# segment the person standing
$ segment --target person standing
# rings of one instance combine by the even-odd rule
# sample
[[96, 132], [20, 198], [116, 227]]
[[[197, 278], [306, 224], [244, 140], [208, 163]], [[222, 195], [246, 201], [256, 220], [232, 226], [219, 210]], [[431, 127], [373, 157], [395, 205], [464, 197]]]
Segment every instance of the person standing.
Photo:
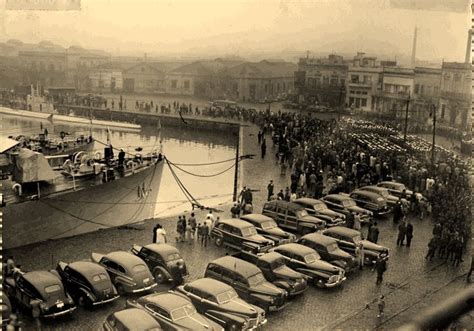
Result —
[[270, 197], [272, 196], [274, 191], [274, 187], [273, 180], [270, 180], [269, 184], [267, 186], [267, 201], [270, 201]]
[[359, 268], [361, 271], [363, 268], [365, 255], [364, 248], [362, 242], [361, 242], [357, 244], [355, 251], [356, 258], [358, 262]]
[[278, 200], [282, 200], [284, 199], [284, 195], [283, 190], [282, 188], [277, 195]]
[[210, 231], [209, 232], [209, 227], [207, 222], [204, 222], [203, 227], [202, 225], [201, 242], [201, 246], [207, 247], [207, 244]]
[[260, 145], [262, 140], [263, 134], [264, 133], [260, 130], [259, 129], [258, 136], [258, 144]]
[[394, 208], [393, 217], [393, 221], [394, 223], [398, 223], [400, 220], [402, 216], [402, 202], [400, 197], [396, 204]]
[[404, 242], [406, 234], [406, 226], [405, 221], [402, 221], [398, 227], [398, 233], [397, 242], [397, 246], [404, 246]]
[[162, 228], [161, 224], [157, 223], [153, 229], [153, 243], [157, 243], [157, 244], [161, 243], [165, 243], [167, 242], [166, 235], [166, 231]]
[[373, 222], [375, 223], [370, 227], [368, 234], [368, 240], [376, 244], [378, 241], [379, 234], [379, 230], [377, 226], [377, 222]]
[[265, 138], [262, 139], [261, 148], [261, 158], [264, 159], [266, 152], [266, 142]]
[[387, 268], [386, 261], [384, 258], [379, 257], [376, 261], [376, 263], [373, 270], [372, 271], [375, 269], [377, 273], [377, 278], [376, 283], [377, 285], [382, 283], [383, 279], [383, 275]]
[[239, 218], [240, 216], [240, 208], [238, 203], [236, 202], [235, 201], [231, 209], [231, 214], [232, 218]]
[[195, 239], [197, 223], [194, 212], [193, 214], [192, 212], [191, 215], [188, 221], [190, 223], [191, 229], [191, 237], [193, 241]]
[[425, 255], [425, 259], [429, 259], [431, 261], [433, 257], [434, 257], [436, 252], [436, 248], [438, 247], [438, 238], [436, 237], [432, 237], [428, 244], [428, 251], [426, 257]]
[[384, 315], [385, 304], [384, 295], [381, 295], [377, 302], [378, 308], [378, 313], [377, 318], [382, 319]]
[[406, 226], [406, 238], [407, 242], [406, 246], [409, 247], [411, 246], [411, 242], [413, 237], [413, 226], [410, 220], [408, 220], [408, 222]]
[[176, 239], [177, 242], [182, 242], [184, 241], [185, 223], [183, 221], [182, 215], [181, 217], [180, 215], [177, 224], [177, 233], [178, 235]]
[[194, 238], [192, 234], [192, 228], [189, 219], [188, 220], [186, 223], [185, 230], [185, 241], [189, 242], [190, 246], [191, 245]]
[[32, 311], [32, 317], [34, 318], [36, 326], [37, 331], [41, 331], [42, 328], [41, 323], [40, 317], [41, 313], [41, 309], [40, 307], [41, 301], [37, 299], [30, 301], [30, 303]]

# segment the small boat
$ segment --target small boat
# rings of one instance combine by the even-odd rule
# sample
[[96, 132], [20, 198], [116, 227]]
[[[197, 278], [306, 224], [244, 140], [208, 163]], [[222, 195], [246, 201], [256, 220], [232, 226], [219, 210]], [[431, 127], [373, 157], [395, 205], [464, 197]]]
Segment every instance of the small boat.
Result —
[[94, 140], [91, 134], [86, 137], [86, 136], [82, 134], [76, 137], [70, 137], [68, 132], [61, 131], [59, 136], [52, 136], [41, 133], [36, 136], [27, 136], [21, 135], [13, 138], [18, 141], [25, 147], [31, 150], [47, 155], [71, 155], [79, 151], [92, 152], [94, 149]]

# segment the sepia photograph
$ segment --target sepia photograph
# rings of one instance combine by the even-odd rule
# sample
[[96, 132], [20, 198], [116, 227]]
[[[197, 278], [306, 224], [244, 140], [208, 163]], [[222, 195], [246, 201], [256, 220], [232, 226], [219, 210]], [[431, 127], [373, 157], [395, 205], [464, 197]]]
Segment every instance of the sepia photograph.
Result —
[[474, 7], [470, 0], [0, 0], [0, 239], [2, 266], [0, 294], [2, 331], [54, 331], [263, 330], [272, 331], [393, 330], [472, 330], [474, 324], [473, 247], [474, 175], [473, 154], [472, 59]]

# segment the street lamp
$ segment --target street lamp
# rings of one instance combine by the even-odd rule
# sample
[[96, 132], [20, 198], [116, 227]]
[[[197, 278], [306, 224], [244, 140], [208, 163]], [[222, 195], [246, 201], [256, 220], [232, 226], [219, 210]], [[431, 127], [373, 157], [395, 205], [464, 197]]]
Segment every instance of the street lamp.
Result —
[[436, 128], [436, 109], [437, 111], [435, 104], [432, 104], [431, 107], [430, 114], [430, 118], [432, 115], [433, 119], [433, 120], [432, 142], [431, 161], [431, 163], [434, 171], [435, 153], [435, 146]]

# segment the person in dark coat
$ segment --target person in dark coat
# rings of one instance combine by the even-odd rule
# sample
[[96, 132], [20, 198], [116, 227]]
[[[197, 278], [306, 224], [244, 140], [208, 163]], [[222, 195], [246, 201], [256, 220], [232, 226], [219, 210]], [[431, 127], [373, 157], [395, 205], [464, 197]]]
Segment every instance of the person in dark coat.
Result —
[[402, 245], [400, 246], [404, 246], [404, 242], [406, 234], [406, 230], [407, 228], [404, 220], [398, 227], [398, 233], [397, 242], [397, 246]]
[[266, 142], [265, 138], [262, 139], [261, 148], [261, 154], [262, 160], [265, 156], [266, 152]]
[[431, 261], [433, 257], [434, 257], [436, 252], [436, 248], [438, 247], [438, 240], [440, 240], [436, 237], [433, 237], [428, 244], [428, 251], [426, 257], [425, 255], [425, 259], [429, 259]]
[[394, 208], [393, 215], [393, 221], [394, 223], [398, 223], [402, 217], [403, 213], [402, 208], [402, 204], [401, 199], [399, 199], [396, 204]]
[[374, 268], [375, 269], [377, 273], [377, 277], [376, 284], [381, 284], [383, 280], [383, 275], [387, 268], [386, 260], [382, 258], [379, 257], [376, 261]]
[[270, 180], [269, 184], [267, 186], [267, 190], [268, 194], [267, 197], [267, 201], [270, 201], [270, 197], [272, 196], [274, 191], [274, 187], [273, 180]]
[[406, 226], [406, 233], [407, 247], [410, 247], [413, 236], [413, 226], [410, 220], [408, 220], [408, 222]]
[[377, 222], [373, 222], [375, 223], [369, 228], [368, 237], [367, 239], [372, 242], [375, 243], [379, 242], [378, 241], [379, 234], [379, 230], [377, 226]]
[[349, 213], [346, 217], [346, 227], [350, 228], [351, 230], [354, 226], [354, 215], [351, 213]]

